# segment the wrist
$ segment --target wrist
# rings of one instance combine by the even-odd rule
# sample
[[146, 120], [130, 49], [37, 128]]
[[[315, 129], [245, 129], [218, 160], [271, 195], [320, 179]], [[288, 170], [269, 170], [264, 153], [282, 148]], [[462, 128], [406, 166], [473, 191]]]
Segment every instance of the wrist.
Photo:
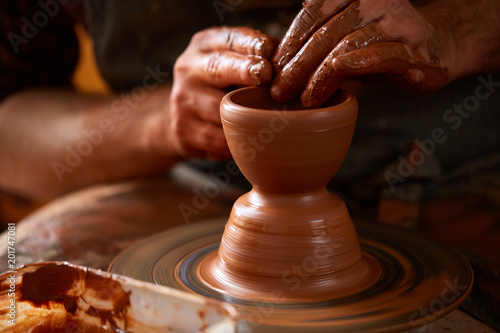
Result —
[[[447, 69], [450, 81], [463, 77], [488, 72], [500, 70], [500, 27], [497, 22], [500, 15], [500, 3], [483, 0], [472, 1], [464, 0], [434, 0], [416, 8], [432, 27], [430, 31], [432, 35], [432, 45], [439, 57], [441, 65]], [[449, 10], [453, 7], [457, 10]]]
[[441, 3], [438, 1], [431, 1], [417, 7], [416, 8], [428, 26], [428, 47], [430, 59], [446, 71], [447, 79], [446, 84], [458, 78], [461, 71], [461, 56], [458, 44], [456, 38], [453, 25], [450, 21], [448, 13], [441, 12]]

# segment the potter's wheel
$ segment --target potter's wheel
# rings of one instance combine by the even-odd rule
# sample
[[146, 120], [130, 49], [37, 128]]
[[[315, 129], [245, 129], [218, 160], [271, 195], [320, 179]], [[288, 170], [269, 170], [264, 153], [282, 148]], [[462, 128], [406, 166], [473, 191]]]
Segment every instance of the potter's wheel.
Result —
[[[236, 298], [208, 288], [200, 280], [197, 271], [200, 262], [216, 253], [226, 221], [222, 218], [167, 230], [138, 243], [121, 253], [110, 266], [111, 272], [150, 282], [196, 293], [231, 304], [251, 322], [241, 331], [266, 332], [386, 332], [407, 330], [431, 322], [455, 309], [469, 294], [473, 279], [472, 270], [464, 257], [444, 245], [392, 227], [368, 223], [357, 223], [356, 227], [365, 260], [376, 264], [380, 269], [372, 284], [362, 290], [349, 295], [320, 302], [294, 303], [280, 302], [278, 290], [273, 301], [265, 302]], [[284, 280], [283, 288], [295, 288], [299, 280]]]

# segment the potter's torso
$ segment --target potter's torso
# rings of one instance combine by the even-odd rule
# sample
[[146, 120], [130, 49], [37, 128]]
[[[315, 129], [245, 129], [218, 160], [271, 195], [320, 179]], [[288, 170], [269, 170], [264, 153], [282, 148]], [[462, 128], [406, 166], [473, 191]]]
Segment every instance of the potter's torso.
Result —
[[280, 39], [301, 7], [301, 0], [266, 0], [200, 1], [156, 0], [134, 1], [111, 0], [107, 1], [93, 0], [84, 0], [84, 4], [90, 32], [94, 40], [98, 65], [104, 77], [114, 89], [129, 89], [142, 83], [142, 77], [146, 74], [145, 67], [151, 65], [154, 69], [158, 64], [165, 71], [171, 72], [176, 59], [186, 48], [193, 34], [203, 29], [214, 26], [249, 26]]

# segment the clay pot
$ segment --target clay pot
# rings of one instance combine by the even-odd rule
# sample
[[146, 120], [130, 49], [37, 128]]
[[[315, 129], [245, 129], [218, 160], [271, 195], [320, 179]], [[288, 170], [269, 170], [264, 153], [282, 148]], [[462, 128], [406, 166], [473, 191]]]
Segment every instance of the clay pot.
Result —
[[361, 250], [354, 227], [344, 203], [339, 197], [327, 191], [326, 184], [336, 173], [346, 155], [353, 135], [357, 113], [357, 102], [353, 94], [340, 90], [320, 109], [304, 109], [298, 101], [284, 104], [273, 101], [267, 88], [249, 87], [231, 92], [224, 97], [221, 104], [221, 117], [225, 135], [232, 154], [243, 174], [253, 186], [252, 190], [238, 199], [234, 205], [225, 229], [217, 256], [207, 259], [200, 267], [200, 274], [203, 282], [230, 295], [247, 299], [270, 300], [279, 296], [280, 300], [292, 302], [325, 299], [346, 295], [367, 285], [368, 269], [363, 263]]

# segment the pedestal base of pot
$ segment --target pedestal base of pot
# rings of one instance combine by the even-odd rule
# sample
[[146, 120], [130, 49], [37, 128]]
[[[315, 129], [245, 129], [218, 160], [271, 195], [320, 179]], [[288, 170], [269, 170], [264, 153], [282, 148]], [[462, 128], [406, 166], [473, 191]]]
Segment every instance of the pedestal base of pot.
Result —
[[266, 301], [273, 298], [273, 294], [281, 294], [283, 302], [303, 302], [323, 300], [342, 297], [368, 288], [381, 275], [381, 268], [372, 260], [363, 258], [354, 226], [344, 203], [339, 197], [323, 189], [305, 193], [287, 194], [266, 193], [254, 189], [236, 200], [224, 231], [218, 253], [210, 256], [200, 264], [199, 271], [200, 279], [209, 287], [235, 297]]

